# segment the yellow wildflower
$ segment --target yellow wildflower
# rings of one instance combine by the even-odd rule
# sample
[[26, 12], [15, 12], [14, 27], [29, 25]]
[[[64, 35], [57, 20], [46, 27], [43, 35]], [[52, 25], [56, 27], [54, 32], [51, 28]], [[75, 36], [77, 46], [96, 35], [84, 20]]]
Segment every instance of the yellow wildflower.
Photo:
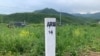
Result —
[[22, 37], [26, 37], [29, 36], [29, 31], [23, 30], [22, 30], [19, 35]]
[[81, 30], [79, 29], [75, 29], [73, 33], [75, 37], [76, 35], [77, 37], [80, 36], [81, 32]]

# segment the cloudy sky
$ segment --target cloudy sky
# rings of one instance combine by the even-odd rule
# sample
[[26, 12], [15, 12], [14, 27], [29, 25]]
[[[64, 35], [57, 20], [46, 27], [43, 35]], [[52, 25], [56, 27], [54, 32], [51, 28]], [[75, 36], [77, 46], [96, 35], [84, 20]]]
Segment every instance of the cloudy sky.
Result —
[[91, 13], [100, 12], [100, 0], [0, 0], [0, 14], [9, 14], [19, 12], [32, 12], [32, 11], [41, 9], [46, 8], [52, 8], [58, 10], [56, 11], [60, 11], [68, 13], [82, 13], [80, 14], [87, 13]]

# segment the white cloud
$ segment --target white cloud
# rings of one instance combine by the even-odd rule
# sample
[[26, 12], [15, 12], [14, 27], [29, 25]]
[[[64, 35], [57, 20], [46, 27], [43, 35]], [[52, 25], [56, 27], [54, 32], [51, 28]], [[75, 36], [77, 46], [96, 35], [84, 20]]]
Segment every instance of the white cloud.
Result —
[[79, 13], [84, 12], [88, 12], [92, 13], [93, 11], [93, 13], [98, 12], [100, 11], [100, 6], [99, 8], [100, 4], [100, 0], [0, 0], [0, 14], [3, 13], [11, 13], [20, 12], [24, 12], [33, 11], [38, 9], [42, 9], [46, 7], [53, 8], [59, 11], [67, 12], [72, 13], [74, 13], [81, 12]]

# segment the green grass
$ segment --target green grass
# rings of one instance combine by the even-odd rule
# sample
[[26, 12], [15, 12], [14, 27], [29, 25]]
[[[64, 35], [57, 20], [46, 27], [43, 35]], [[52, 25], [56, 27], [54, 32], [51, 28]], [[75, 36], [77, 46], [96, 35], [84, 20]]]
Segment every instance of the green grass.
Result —
[[[32, 24], [25, 26], [27, 27], [21, 28], [7, 28], [5, 24], [0, 24], [0, 56], [45, 56], [44, 53], [45, 53], [44, 40], [45, 42], [44, 37], [45, 39], [44, 34], [44, 26], [42, 25], [38, 25]], [[65, 26], [57, 26], [57, 30], [56, 34], [57, 34], [56, 40], [57, 38], [56, 51], [56, 55], [59, 56], [65, 56], [69, 54], [72, 56], [78, 56], [82, 53], [87, 53], [85, 52], [91, 51], [100, 52], [100, 26], [96, 26], [94, 27], [87, 25], [81, 26], [83, 25], [67, 25]]]

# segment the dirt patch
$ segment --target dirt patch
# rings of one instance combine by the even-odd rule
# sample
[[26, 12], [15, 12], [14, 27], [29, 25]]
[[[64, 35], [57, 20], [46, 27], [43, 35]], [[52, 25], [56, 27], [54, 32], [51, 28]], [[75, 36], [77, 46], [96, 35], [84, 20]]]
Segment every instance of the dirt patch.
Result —
[[[100, 52], [96, 52], [90, 51], [85, 53], [81, 52], [83, 53], [78, 53], [78, 55], [76, 56], [100, 56]], [[62, 56], [73, 56], [71, 53], [67, 52]]]
[[88, 56], [100, 56], [100, 52], [89, 52]]

